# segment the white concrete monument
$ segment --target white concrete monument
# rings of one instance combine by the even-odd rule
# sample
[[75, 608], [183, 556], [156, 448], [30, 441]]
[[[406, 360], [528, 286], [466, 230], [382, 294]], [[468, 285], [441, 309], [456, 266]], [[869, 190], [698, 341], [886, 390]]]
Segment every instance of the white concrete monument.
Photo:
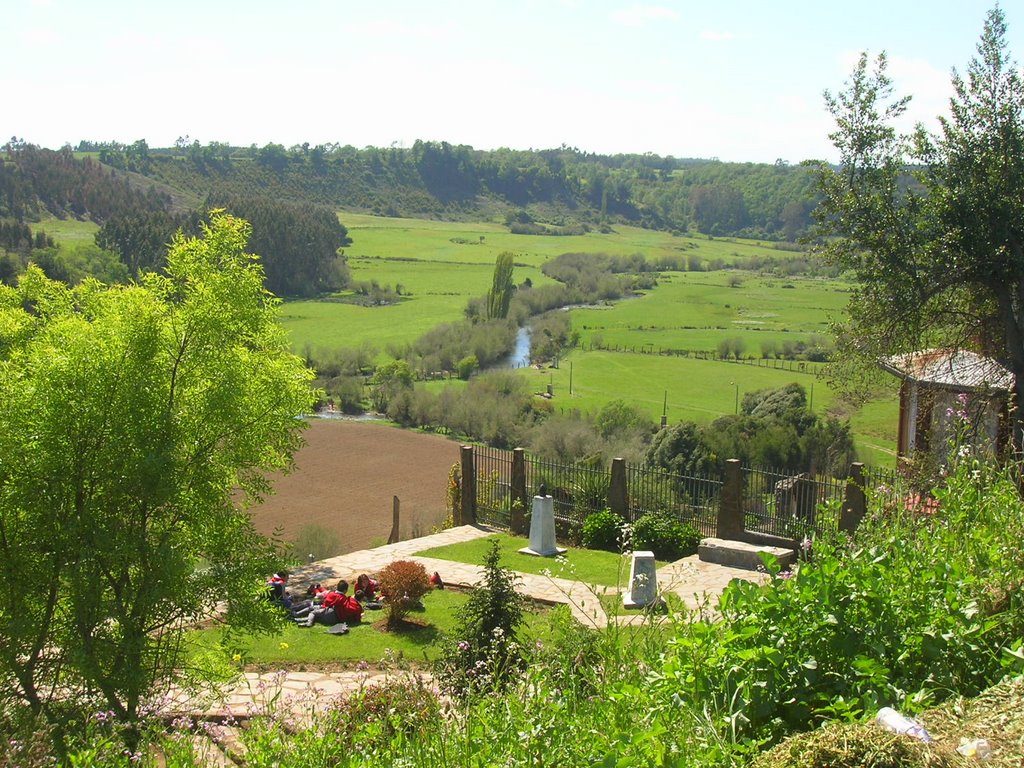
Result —
[[555, 531], [553, 511], [553, 498], [549, 495], [533, 497], [528, 547], [518, 550], [522, 553], [539, 556], [550, 557], [565, 553], [565, 549], [556, 547]]
[[658, 594], [655, 557], [652, 551], [633, 551], [629, 585], [629, 591], [623, 593], [623, 604], [625, 608], [642, 608], [661, 603], [661, 599]]

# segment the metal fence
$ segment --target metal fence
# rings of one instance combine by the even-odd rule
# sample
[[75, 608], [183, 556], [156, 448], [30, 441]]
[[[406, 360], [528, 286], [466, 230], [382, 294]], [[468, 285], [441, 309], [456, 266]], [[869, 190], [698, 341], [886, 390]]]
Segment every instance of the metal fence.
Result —
[[512, 506], [511, 481], [513, 453], [510, 451], [486, 447], [475, 446], [473, 450], [476, 473], [476, 502], [478, 518], [483, 523], [506, 529], [510, 528], [510, 521]]
[[[634, 466], [626, 466], [626, 480], [628, 489], [625, 517], [631, 523], [650, 511], [669, 514], [683, 522], [691, 523], [705, 536], [714, 535], [722, 482], [720, 478], [680, 476], [658, 470]], [[560, 534], [569, 539], [578, 539], [584, 522], [591, 513], [607, 508], [611, 478], [608, 468], [553, 461], [526, 455], [525, 466], [527, 496], [538, 494], [542, 485], [553, 500], [555, 522]], [[478, 446], [473, 448], [476, 483], [476, 516], [481, 523], [510, 529], [513, 506], [516, 502], [512, 481], [513, 451]]]
[[822, 507], [826, 502], [843, 500], [847, 482], [830, 477], [768, 468], [744, 467], [742, 471], [744, 528], [749, 531], [794, 539], [801, 539], [817, 531], [838, 531], [839, 518], [837, 505]]
[[[609, 507], [613, 473], [604, 467], [563, 463], [524, 455], [520, 460], [526, 477], [518, 479], [520, 490], [516, 492], [513, 478], [514, 452], [486, 447], [472, 448], [476, 479], [476, 514], [478, 521], [506, 529], [511, 528], [514, 505], [521, 504], [524, 514], [530, 498], [544, 488], [553, 497], [555, 522], [561, 538], [578, 540], [587, 515]], [[798, 540], [817, 532], [839, 530], [841, 503], [849, 489], [847, 479], [757, 467], [742, 467], [741, 477], [742, 528], [748, 532]], [[703, 536], [717, 536], [724, 481], [722, 476], [683, 476], [641, 466], [625, 465], [624, 486], [618, 511], [631, 523], [650, 511], [668, 515], [697, 528]], [[864, 490], [896, 488], [900, 478], [895, 471], [864, 467]]]
[[693, 524], [703, 536], [714, 536], [717, 531], [717, 519], [722, 483], [720, 478], [688, 476], [677, 475], [659, 470], [628, 465], [626, 470], [628, 497], [629, 521], [634, 522], [646, 512], [667, 513], [683, 522]]

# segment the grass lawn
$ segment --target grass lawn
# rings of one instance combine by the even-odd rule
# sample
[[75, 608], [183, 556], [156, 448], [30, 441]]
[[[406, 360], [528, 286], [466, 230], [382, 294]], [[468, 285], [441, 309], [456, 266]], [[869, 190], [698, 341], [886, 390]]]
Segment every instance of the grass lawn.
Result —
[[[383, 660], [396, 658], [413, 662], [430, 662], [439, 657], [441, 639], [455, 631], [461, 609], [468, 599], [468, 594], [459, 590], [446, 589], [429, 592], [424, 598], [424, 610], [409, 612], [408, 619], [427, 625], [400, 632], [385, 632], [374, 625], [385, 620], [385, 611], [366, 611], [360, 624], [351, 626], [347, 635], [330, 635], [323, 624], [308, 628], [298, 626], [292, 621], [282, 622], [281, 634], [243, 639], [236, 651], [242, 655], [242, 664], [278, 666], [290, 668], [309, 665], [314, 667], [334, 664], [347, 665], [363, 661], [373, 665]], [[524, 636], [543, 640], [551, 635], [544, 611], [533, 607], [524, 614]], [[197, 653], [209, 655], [218, 653], [223, 631], [218, 628], [197, 631], [190, 636]]]
[[[514, 571], [539, 575], [547, 571], [554, 577], [575, 580], [590, 585], [614, 587], [625, 584], [629, 579], [630, 558], [616, 553], [578, 548], [569, 548], [564, 556], [557, 558], [544, 558], [520, 553], [518, 550], [528, 545], [528, 539], [501, 533], [465, 542], [428, 549], [415, 553], [421, 556], [479, 565], [490, 546], [490, 541], [495, 540], [499, 541], [501, 556], [500, 565]], [[666, 563], [658, 561], [658, 568]]]

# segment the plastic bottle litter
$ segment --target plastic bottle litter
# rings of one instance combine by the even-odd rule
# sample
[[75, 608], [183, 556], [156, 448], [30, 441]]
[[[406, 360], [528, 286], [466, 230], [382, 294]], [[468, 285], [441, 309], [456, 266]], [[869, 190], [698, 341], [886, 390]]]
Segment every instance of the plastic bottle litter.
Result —
[[991, 749], [987, 740], [983, 738], [970, 740], [961, 739], [961, 743], [956, 751], [965, 757], [971, 758], [972, 757], [982, 761], [987, 760], [991, 755]]
[[876, 721], [888, 729], [897, 733], [907, 735], [928, 743], [933, 741], [926, 729], [920, 724], [902, 715], [891, 707], [884, 707], [876, 714]]

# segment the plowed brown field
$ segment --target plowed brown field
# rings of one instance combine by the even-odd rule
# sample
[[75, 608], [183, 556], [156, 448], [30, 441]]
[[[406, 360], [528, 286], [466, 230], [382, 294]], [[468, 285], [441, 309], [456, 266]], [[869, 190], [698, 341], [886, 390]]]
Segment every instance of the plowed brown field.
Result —
[[459, 443], [440, 437], [367, 422], [321, 419], [311, 419], [304, 435], [306, 443], [295, 455], [295, 468], [290, 475], [275, 476], [274, 483], [275, 494], [250, 511], [259, 532], [269, 535], [278, 527], [284, 540], [292, 542], [304, 526], [314, 524], [338, 532], [342, 554], [385, 542], [391, 530], [393, 497], [400, 499], [402, 538], [407, 539], [417, 532], [424, 533], [443, 520], [446, 510], [446, 487], [449, 470], [459, 459]]

